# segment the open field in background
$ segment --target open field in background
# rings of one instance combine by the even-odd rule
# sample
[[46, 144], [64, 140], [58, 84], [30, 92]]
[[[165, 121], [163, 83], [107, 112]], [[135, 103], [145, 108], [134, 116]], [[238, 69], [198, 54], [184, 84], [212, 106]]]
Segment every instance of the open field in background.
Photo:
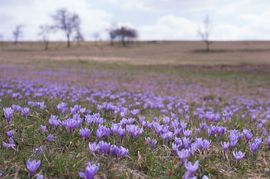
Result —
[[[9, 147], [0, 146], [0, 177], [13, 178], [27, 178], [28, 174], [25, 164], [27, 159], [41, 160], [41, 165], [36, 172], [49, 178], [78, 177], [78, 172], [84, 170], [88, 161], [99, 164], [99, 168], [95, 175], [99, 178], [182, 178], [183, 175], [214, 178], [268, 178], [270, 174], [270, 134], [270, 42], [215, 42], [210, 53], [203, 52], [204, 44], [200, 42], [138, 42], [128, 47], [114, 46], [104, 43], [83, 43], [79, 46], [74, 45], [68, 50], [63, 43], [51, 43], [49, 51], [44, 51], [41, 43], [27, 42], [17, 46], [11, 43], [0, 44], [0, 109], [12, 107], [13, 116], [1, 112], [3, 119], [0, 123], [0, 141], [16, 145]], [[187, 161], [194, 163], [199, 160], [199, 167], [193, 172], [188, 172]], [[82, 140], [81, 129], [91, 129], [91, 135]], [[245, 155], [236, 159], [235, 151], [242, 151]], [[13, 129], [13, 136], [8, 138], [6, 132]], [[28, 113], [21, 109], [29, 108]]]
[[[103, 42], [93, 43], [83, 43], [79, 46], [73, 43], [73, 47], [69, 49], [65, 48], [65, 43], [52, 43], [49, 51], [43, 51], [42, 43], [31, 42], [25, 43], [22, 45], [15, 46], [11, 43], [2, 44], [0, 47], [1, 51], [1, 60], [5, 60], [5, 57], [10, 57], [9, 60], [19, 62], [38, 60], [68, 61], [73, 60], [91, 61], [110, 62], [123, 62], [134, 65], [183, 65], [243, 65], [247, 64], [260, 65], [269, 65], [270, 42], [251, 42], [247, 41], [241, 42], [215, 42], [212, 46], [212, 53], [204, 53], [204, 44], [201, 42], [188, 42], [137, 42], [133, 45], [129, 47], [116, 46], [112, 47], [107, 43]], [[20, 59], [16, 58], [20, 55]]]
[[[8, 76], [18, 76], [17, 72], [21, 73], [20, 77], [39, 78], [47, 78], [62, 81], [73, 82], [89, 86], [96, 82], [118, 83], [117, 87], [122, 88], [123, 84], [130, 83], [144, 84], [144, 86], [148, 86], [152, 83], [157, 83], [158, 89], [150, 89], [152, 92], [157, 91], [163, 94], [181, 94], [186, 95], [185, 91], [190, 91], [189, 88], [194, 88], [195, 85], [200, 85], [214, 91], [218, 88], [222, 90], [226, 93], [238, 95], [242, 93], [246, 93], [257, 96], [257, 94], [268, 95], [268, 89], [270, 85], [270, 42], [248, 42], [215, 42], [212, 46], [212, 53], [205, 53], [203, 50], [205, 45], [201, 42], [138, 42], [128, 47], [123, 47], [116, 45], [112, 47], [107, 43], [82, 43], [79, 47], [76, 43], [69, 49], [65, 48], [65, 43], [51, 43], [49, 51], [44, 51], [41, 43], [33, 42], [29, 42], [16, 46], [11, 43], [2, 44], [0, 48], [1, 74]], [[182, 86], [181, 90], [175, 90], [172, 84], [178, 84]], [[50, 73], [50, 71], [55, 72], [60, 71], [63, 73]], [[35, 75], [31, 74], [35, 71]], [[134, 90], [134, 86], [130, 89]]]

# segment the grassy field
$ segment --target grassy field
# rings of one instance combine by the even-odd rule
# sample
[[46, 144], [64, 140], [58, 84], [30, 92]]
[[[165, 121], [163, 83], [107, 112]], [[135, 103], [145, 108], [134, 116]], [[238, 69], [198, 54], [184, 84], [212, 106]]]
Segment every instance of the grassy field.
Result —
[[[210, 53], [203, 52], [204, 45], [200, 42], [139, 42], [127, 47], [116, 46], [112, 47], [105, 43], [84, 43], [79, 46], [75, 44], [68, 50], [63, 43], [51, 43], [49, 51], [44, 51], [41, 43], [26, 42], [17, 46], [10, 43], [0, 44], [0, 106], [3, 110], [0, 125], [0, 141], [15, 145], [12, 147], [0, 146], [0, 178], [29, 178], [29, 170], [25, 164], [28, 159], [40, 160], [41, 164], [33, 175], [41, 174], [46, 178], [75, 178], [86, 168], [88, 160], [93, 163], [87, 167], [95, 168], [93, 164], [99, 164], [98, 170], [94, 173], [97, 178], [177, 178], [197, 176], [199, 178], [205, 177], [214, 178], [268, 178], [270, 174], [269, 164], [270, 134], [270, 61], [269, 57], [270, 42], [250, 42], [215, 42]], [[81, 129], [88, 129], [92, 132], [88, 138], [82, 138]], [[238, 160], [234, 154], [239, 151], [244, 152], [244, 157]], [[200, 166], [191, 171], [190, 164], [194, 164], [197, 160]], [[129, 151], [118, 155], [120, 146]], [[89, 145], [98, 145], [97, 151], [91, 150]], [[11, 137], [6, 134], [10, 130], [14, 132]], [[23, 108], [29, 108], [29, 113], [25, 114]], [[227, 142], [229, 146], [225, 148], [222, 144]], [[189, 156], [183, 157], [184, 151]], [[108, 137], [104, 131], [109, 131]], [[125, 134], [120, 135], [121, 129]], [[104, 145], [110, 146], [105, 150]], [[13, 111], [8, 114], [7, 109]]]

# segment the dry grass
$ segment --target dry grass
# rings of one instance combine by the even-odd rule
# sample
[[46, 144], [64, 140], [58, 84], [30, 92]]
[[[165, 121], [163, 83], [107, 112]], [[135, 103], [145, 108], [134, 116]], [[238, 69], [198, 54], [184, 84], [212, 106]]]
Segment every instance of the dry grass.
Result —
[[171, 65], [241, 65], [245, 64], [250, 65], [270, 65], [269, 55], [270, 49], [270, 42], [214, 42], [211, 53], [205, 53], [203, 43], [199, 42], [143, 42], [137, 43], [129, 47], [124, 47], [116, 46], [112, 47], [105, 43], [101, 44], [89, 43], [85, 43], [80, 46], [73, 45], [70, 49], [65, 48], [65, 43], [55, 43], [51, 44], [51, 49], [48, 51], [44, 51], [41, 43], [34, 42], [30, 43], [29, 42], [17, 46], [9, 43], [3, 44], [0, 48], [0, 58], [1, 62], [30, 62], [44, 60], [48, 60], [52, 61], [59, 60], [65, 61], [76, 60], [81, 60], [86, 61], [90, 60], [106, 62], [123, 62], [135, 65], [159, 65], [161, 64], [166, 65], [170, 64]]

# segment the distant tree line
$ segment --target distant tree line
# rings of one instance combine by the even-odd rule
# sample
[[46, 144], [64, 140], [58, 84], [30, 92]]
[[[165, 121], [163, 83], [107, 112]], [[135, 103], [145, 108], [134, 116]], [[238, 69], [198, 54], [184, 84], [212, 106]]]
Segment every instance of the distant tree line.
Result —
[[[80, 16], [76, 13], [71, 12], [64, 8], [56, 10], [57, 11], [51, 16], [53, 21], [52, 25], [44, 24], [39, 26], [40, 30], [38, 34], [42, 39], [44, 45], [44, 49], [47, 50], [49, 49], [50, 34], [58, 31], [63, 33], [65, 35], [67, 48], [71, 48], [71, 41], [75, 41], [79, 45], [84, 41], [84, 37], [81, 31], [81, 21]], [[113, 46], [118, 41], [122, 46], [126, 46], [131, 43], [138, 38], [138, 33], [136, 29], [126, 26], [122, 26], [116, 27], [111, 28], [107, 31], [110, 39], [110, 44]], [[209, 17], [206, 17], [203, 22], [203, 26], [198, 29], [197, 32], [205, 46], [206, 52], [210, 52], [210, 46], [213, 42], [210, 39], [212, 28], [211, 23]], [[12, 33], [14, 42], [14, 44], [18, 44], [22, 38], [24, 25], [20, 24], [15, 27]], [[97, 42], [100, 38], [100, 34], [95, 32], [93, 36]], [[3, 39], [3, 35], [0, 34], [0, 41]]]
[[[48, 51], [49, 47], [50, 35], [56, 32], [61, 32], [65, 35], [67, 49], [71, 47], [71, 42], [74, 41], [79, 45], [84, 41], [84, 37], [81, 31], [81, 20], [80, 16], [76, 13], [71, 12], [64, 8], [62, 8], [57, 10], [51, 17], [54, 23], [50, 24], [44, 24], [39, 26], [39, 31], [38, 35], [42, 38], [42, 41], [44, 45], [44, 49]], [[136, 29], [130, 27], [124, 26], [119, 27], [115, 28], [109, 30], [108, 33], [110, 40], [112, 46], [116, 42], [120, 42], [124, 46], [129, 44], [138, 37], [138, 33]], [[12, 33], [13, 35], [14, 44], [18, 44], [22, 38], [24, 25], [21, 24], [16, 26]], [[95, 33], [94, 37], [95, 40], [99, 39], [99, 33]], [[3, 37], [0, 33], [0, 41]]]

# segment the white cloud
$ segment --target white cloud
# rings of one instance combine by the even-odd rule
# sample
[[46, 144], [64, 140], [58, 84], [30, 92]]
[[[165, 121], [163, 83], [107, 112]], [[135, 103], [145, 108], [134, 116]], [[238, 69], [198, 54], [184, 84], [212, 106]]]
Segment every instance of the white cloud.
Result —
[[[103, 31], [114, 23], [128, 25], [138, 29], [140, 35], [140, 39], [156, 39], [165, 40], [188, 39], [199, 39], [196, 32], [204, 17], [208, 13], [213, 23], [212, 39], [219, 40], [262, 39], [260, 40], [270, 39], [270, 27], [269, 23], [270, 15], [270, 1], [266, 0], [241, 0], [237, 1], [231, 0], [191, 0], [187, 1], [173, 0], [101, 0], [97, 1], [83, 0], [48, 0], [44, 1], [32, 0], [10, 0], [8, 1], [0, 0], [0, 15], [1, 27], [0, 32], [5, 38], [11, 39], [11, 32], [17, 24], [25, 24], [24, 32], [24, 39], [29, 40], [33, 40], [37, 38], [37, 34], [39, 29], [39, 25], [52, 22], [50, 16], [59, 8], [63, 7], [79, 14], [82, 20], [82, 29], [85, 36], [89, 39], [93, 33]], [[53, 39], [65, 39], [61, 35], [55, 34]]]
[[159, 40], [165, 40], [186, 39], [194, 39], [196, 36], [196, 30], [197, 26], [191, 21], [190, 20], [172, 15], [168, 15], [158, 19], [154, 24], [148, 25], [143, 26], [138, 28], [140, 33], [140, 37], [143, 39], [152, 40], [158, 39]]

